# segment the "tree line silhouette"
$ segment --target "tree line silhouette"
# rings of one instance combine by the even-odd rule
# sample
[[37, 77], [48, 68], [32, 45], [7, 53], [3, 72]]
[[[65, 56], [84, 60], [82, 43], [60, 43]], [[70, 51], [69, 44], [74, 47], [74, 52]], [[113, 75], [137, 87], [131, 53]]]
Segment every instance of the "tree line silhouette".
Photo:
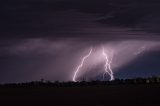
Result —
[[10, 83], [0, 84], [0, 87], [38, 87], [36, 86], [45, 87], [76, 87], [91, 86], [99, 86], [112, 85], [127, 84], [160, 84], [160, 77], [154, 77], [142, 78], [138, 77], [140, 78], [126, 79], [116, 79], [112, 81], [102, 81], [98, 80], [86, 81], [85, 80], [76, 82], [71, 81], [65, 82], [54, 81], [54, 82], [47, 80], [41, 79], [40, 81], [36, 81], [21, 83]]

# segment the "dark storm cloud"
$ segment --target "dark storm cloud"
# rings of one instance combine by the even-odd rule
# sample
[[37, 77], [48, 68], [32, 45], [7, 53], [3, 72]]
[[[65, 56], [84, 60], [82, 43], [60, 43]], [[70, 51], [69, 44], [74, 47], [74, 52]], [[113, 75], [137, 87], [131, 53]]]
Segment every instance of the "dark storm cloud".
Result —
[[[111, 35], [113, 38], [126, 37], [126, 35], [120, 35], [118, 36], [113, 34], [107, 34], [105, 30], [109, 27], [113, 32], [121, 32], [121, 30], [117, 30], [116, 26], [120, 29], [127, 28], [131, 28], [130, 30], [134, 31], [138, 30], [148, 32], [159, 32], [159, 27], [160, 23], [159, 22], [160, 16], [158, 11], [159, 9], [160, 2], [156, 0], [144, 0], [138, 1], [124, 0], [118, 1], [120, 0], [100, 0], [102, 1], [94, 0], [53, 0], [55, 1], [49, 0], [1, 0], [1, 7], [0, 14], [1, 12], [0, 23], [0, 28], [1, 26], [0, 32], [2, 37], [87, 37], [85, 36], [92, 37], [103, 37], [110, 38]], [[136, 35], [131, 36], [129, 35], [129, 38], [135, 38], [138, 36]], [[143, 35], [139, 34], [138, 37], [142, 37], [149, 36], [147, 35]], [[157, 35], [152, 38], [159, 36]]]

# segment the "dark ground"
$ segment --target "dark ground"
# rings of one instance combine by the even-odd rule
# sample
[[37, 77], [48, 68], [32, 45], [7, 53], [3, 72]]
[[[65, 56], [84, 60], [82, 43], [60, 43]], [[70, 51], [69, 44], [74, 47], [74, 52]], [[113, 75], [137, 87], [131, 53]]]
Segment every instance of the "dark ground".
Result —
[[134, 85], [110, 85], [100, 86], [80, 87], [23, 87], [15, 88], [17, 87], [7, 88], [0, 88], [0, 106], [7, 106], [5, 105], [12, 106], [144, 106], [160, 106], [160, 84], [140, 84]]

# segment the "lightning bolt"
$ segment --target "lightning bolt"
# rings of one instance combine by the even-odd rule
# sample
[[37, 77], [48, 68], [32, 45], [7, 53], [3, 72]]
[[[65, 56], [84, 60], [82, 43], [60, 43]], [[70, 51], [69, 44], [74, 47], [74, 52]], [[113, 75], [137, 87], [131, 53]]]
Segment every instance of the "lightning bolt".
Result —
[[88, 54], [82, 58], [81, 64], [78, 66], [75, 72], [72, 80], [75, 82], [76, 82], [76, 78], [78, 73], [80, 70], [80, 68], [82, 68], [85, 61], [91, 54], [92, 52], [92, 48], [91, 48]]
[[102, 47], [103, 51], [102, 53], [105, 57], [106, 62], [105, 65], [105, 73], [103, 75], [103, 79], [105, 75], [107, 72], [110, 77], [110, 81], [114, 80], [114, 77], [113, 72], [111, 68], [112, 58], [111, 58], [110, 62], [109, 60], [104, 48], [105, 47]]

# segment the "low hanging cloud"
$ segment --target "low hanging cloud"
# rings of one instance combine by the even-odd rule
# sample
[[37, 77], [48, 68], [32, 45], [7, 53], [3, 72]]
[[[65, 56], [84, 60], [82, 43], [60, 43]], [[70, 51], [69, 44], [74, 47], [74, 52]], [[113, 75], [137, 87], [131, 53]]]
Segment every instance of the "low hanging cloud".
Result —
[[[14, 71], [14, 72], [11, 78], [12, 80], [14, 79], [14, 75], [20, 71], [28, 72], [29, 73], [25, 74], [26, 78], [25, 80], [29, 79], [36, 80], [43, 78], [51, 80], [55, 80], [66, 81], [72, 80], [72, 78], [77, 66], [80, 64], [81, 60], [89, 51], [92, 46], [93, 50], [93, 51], [91, 55], [86, 61], [84, 65], [80, 71], [77, 76], [77, 78], [80, 78], [84, 76], [87, 77], [88, 80], [93, 79], [98, 75], [103, 74], [104, 72], [105, 57], [102, 54], [102, 46], [104, 47], [106, 52], [109, 57], [109, 58], [113, 58], [111, 66], [113, 70], [114, 73], [117, 73], [119, 68], [131, 63], [140, 56], [143, 56], [143, 54], [152, 52], [156, 51], [160, 51], [159, 46], [160, 48], [160, 43], [156, 41], [136, 40], [113, 41], [92, 41], [86, 41], [78, 39], [61, 39], [57, 40], [49, 39], [42, 39], [38, 38], [40, 39], [31, 39], [23, 40], [23, 42], [18, 43], [10, 45], [8, 45], [4, 52], [6, 52], [5, 56], [6, 55], [17, 57], [13, 60], [11, 58], [9, 59], [16, 62], [15, 63], [10, 63], [16, 67], [11, 67]], [[7, 77], [8, 75], [7, 73], [3, 74]], [[17, 66], [17, 65], [21, 64], [21, 66]], [[8, 70], [9, 74], [10, 70]], [[4, 69], [2, 70], [5, 70], [5, 66]]]

